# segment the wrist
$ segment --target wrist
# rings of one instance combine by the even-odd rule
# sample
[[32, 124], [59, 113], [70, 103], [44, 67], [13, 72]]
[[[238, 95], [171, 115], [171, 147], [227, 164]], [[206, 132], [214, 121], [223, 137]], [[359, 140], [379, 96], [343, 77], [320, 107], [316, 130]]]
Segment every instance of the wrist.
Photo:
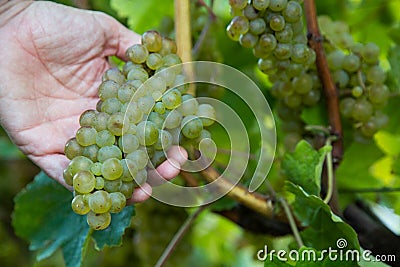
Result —
[[20, 0], [0, 0], [0, 28], [5, 25], [9, 21], [28, 7], [34, 1]]

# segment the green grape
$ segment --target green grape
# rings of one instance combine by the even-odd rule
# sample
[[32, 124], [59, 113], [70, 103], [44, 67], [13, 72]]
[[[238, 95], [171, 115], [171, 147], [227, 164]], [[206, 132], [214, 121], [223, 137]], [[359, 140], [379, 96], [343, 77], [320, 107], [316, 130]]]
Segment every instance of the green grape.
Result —
[[275, 36], [278, 42], [284, 43], [288, 43], [292, 41], [293, 37], [293, 31], [291, 26], [289, 25], [285, 25], [284, 29], [280, 31], [275, 33]]
[[163, 95], [162, 100], [162, 102], [167, 109], [174, 109], [180, 105], [182, 100], [180, 91], [176, 89], [172, 89]]
[[79, 128], [77, 132], [76, 133], [76, 141], [77, 141], [79, 145], [83, 146], [83, 147], [92, 145], [96, 143], [96, 140], [97, 132], [95, 128], [89, 127], [84, 126], [84, 127]]
[[193, 96], [189, 94], [184, 94], [186, 95], [182, 95], [182, 102], [180, 106], [176, 109], [184, 116], [191, 115], [197, 114], [196, 113], [198, 110], [199, 103], [198, 102]]
[[386, 80], [386, 76], [385, 72], [380, 66], [376, 65], [377, 66], [373, 66], [368, 69], [366, 76], [367, 81], [371, 82], [369, 83], [382, 84]]
[[114, 113], [116, 114], [112, 114], [107, 122], [107, 130], [112, 134], [116, 136], [121, 136], [126, 128], [126, 126], [124, 130], [124, 115], [121, 113]]
[[143, 121], [137, 125], [138, 129], [137, 133], [137, 137], [138, 139], [140, 144], [143, 145], [149, 146], [154, 144], [157, 140], [158, 136], [158, 130], [157, 125], [150, 121]]
[[85, 194], [89, 193], [94, 190], [95, 185], [95, 181], [96, 181], [94, 176], [91, 172], [87, 171], [78, 171], [73, 177], [73, 187], [76, 192], [83, 194]]
[[87, 146], [83, 148], [83, 150], [82, 155], [88, 158], [94, 162], [98, 161], [97, 160], [97, 155], [99, 148], [96, 144], [88, 146]]
[[117, 96], [118, 89], [120, 86], [118, 83], [112, 80], [108, 80], [101, 83], [98, 90], [98, 95], [101, 100], [104, 101], [107, 99], [112, 98], [116, 98]]
[[348, 97], [340, 101], [340, 111], [343, 116], [349, 118], [352, 116], [353, 110], [354, 107], [356, 102], [353, 98]]
[[104, 188], [105, 180], [101, 177], [96, 177], [95, 189], [98, 190], [100, 190]]
[[110, 146], [101, 147], [100, 149], [99, 149], [97, 157], [99, 162], [103, 163], [106, 160], [112, 158], [122, 159], [122, 153], [119, 147], [114, 145]]
[[104, 213], [98, 214], [93, 212], [89, 212], [87, 215], [87, 222], [90, 227], [95, 230], [102, 230], [106, 228], [110, 225], [111, 221], [111, 217], [110, 213]]
[[234, 8], [237, 9], [244, 9], [246, 6], [248, 1], [246, 0], [229, 0], [229, 5]]
[[103, 131], [98, 132], [96, 138], [96, 142], [97, 146], [102, 147], [114, 145], [116, 140], [115, 137], [110, 131], [106, 130], [101, 130]]
[[294, 78], [292, 82], [293, 84], [294, 91], [299, 94], [303, 94], [307, 93], [312, 90], [313, 84], [313, 80], [311, 76], [312, 75], [304, 74], [302, 75]]
[[146, 46], [139, 44], [135, 44], [127, 49], [126, 53], [126, 57], [131, 61], [138, 64], [143, 63], [145, 62], [148, 56], [149, 52]]
[[240, 36], [239, 41], [242, 46], [246, 48], [252, 48], [256, 45], [258, 40], [258, 36], [255, 35], [249, 32], [246, 33]]
[[113, 192], [109, 194], [111, 201], [110, 213], [117, 213], [121, 212], [126, 205], [126, 199], [124, 195], [120, 192]]
[[230, 23], [227, 27], [226, 32], [227, 30], [228, 37], [235, 41], [238, 41], [240, 37], [240, 35], [245, 34], [249, 29], [249, 21], [246, 17], [242, 16], [237, 16], [233, 18]]
[[162, 36], [156, 31], [146, 31], [142, 36], [142, 44], [146, 47], [149, 52], [157, 52], [161, 50], [162, 46]]
[[273, 15], [270, 19], [269, 24], [270, 28], [275, 31], [282, 31], [284, 29], [285, 25], [285, 20], [283, 16], [279, 15]]
[[292, 53], [292, 45], [287, 43], [278, 43], [278, 44], [275, 50], [274, 51], [274, 55], [277, 59], [282, 60], [288, 59], [291, 57]]
[[366, 137], [372, 137], [378, 130], [379, 129], [377, 124], [376, 123], [373, 119], [373, 116], [370, 120], [362, 124], [362, 126], [360, 128], [361, 133]]
[[65, 170], [64, 168], [63, 174], [63, 178], [66, 184], [72, 186], [73, 184], [73, 176], [67, 167]]
[[153, 97], [147, 95], [138, 99], [137, 103], [140, 110], [145, 114], [149, 114], [153, 108], [155, 104]]
[[103, 103], [102, 99], [101, 101], [100, 99], [96, 104], [96, 110], [97, 112], [101, 112], [101, 107]]
[[289, 1], [285, 9], [283, 9], [282, 13], [286, 21], [292, 23], [296, 22], [300, 20], [302, 16], [302, 8], [300, 4], [298, 2], [294, 1]]
[[[167, 67], [174, 66], [182, 63], [182, 62], [179, 56], [175, 54], [168, 54], [163, 57], [163, 65]], [[178, 70], [178, 73], [176, 74], [180, 73], [181, 68], [176, 68], [176, 70]]]
[[201, 104], [200, 106], [199, 104], [198, 110], [196, 114], [201, 119], [203, 126], [207, 127], [208, 126], [212, 125], [216, 119], [216, 113], [214, 107], [208, 104]]
[[304, 69], [304, 66], [301, 64], [296, 63], [292, 62], [291, 63], [286, 70], [287, 75], [292, 78], [295, 77], [300, 76], [302, 73]]
[[160, 165], [160, 164], [166, 160], [166, 156], [163, 150], [157, 150], [152, 157], [150, 163], [149, 161], [150, 168], [155, 168]]
[[292, 51], [291, 58], [293, 62], [301, 64], [305, 64], [307, 62], [311, 55], [310, 49], [304, 44], [294, 44], [292, 47]]
[[368, 43], [362, 48], [361, 53], [364, 60], [364, 61], [370, 64], [374, 64], [379, 60], [380, 50], [378, 46], [376, 44], [372, 43]]
[[126, 159], [127, 159], [131, 160], [138, 170], [142, 169], [146, 167], [148, 161], [148, 157], [147, 152], [141, 149], [140, 149], [126, 155]]
[[346, 56], [345, 55], [341, 50], [334, 50], [334, 51], [328, 54], [327, 57], [327, 61], [330, 69], [333, 70], [338, 70], [342, 68], [343, 62]]
[[[161, 93], [165, 92], [166, 88], [166, 83], [164, 79], [161, 76], [157, 75], [153, 75], [146, 83], [151, 89], [153, 92], [156, 91], [161, 92]], [[177, 77], [181, 76], [183, 75], [177, 75]]]
[[356, 86], [352, 88], [351, 93], [352, 91], [352, 96], [356, 98], [357, 98], [363, 95], [363, 90], [361, 86]]
[[100, 176], [102, 173], [101, 174], [101, 169], [102, 163], [98, 162], [94, 162], [91, 166], [90, 168], [90, 172], [94, 175], [96, 176]]
[[276, 72], [276, 68], [275, 61], [270, 59], [266, 59], [260, 58], [258, 61], [258, 67], [263, 73], [268, 74], [266, 75], [272, 74]]
[[277, 41], [274, 35], [267, 33], [262, 35], [261, 35], [257, 45], [258, 46], [260, 47], [261, 51], [265, 52], [265, 54], [268, 54], [270, 52], [271, 52], [276, 49], [277, 45]]
[[66, 144], [64, 149], [64, 153], [68, 159], [72, 160], [74, 158], [78, 156], [82, 155], [83, 151], [83, 147], [77, 142], [76, 138], [71, 138]]
[[76, 195], [73, 199], [71, 203], [72, 210], [77, 214], [82, 215], [89, 213], [90, 209], [88, 205], [84, 200], [84, 196], [82, 195]]
[[[254, 35], [261, 35], [266, 29], [266, 24], [263, 18], [257, 18], [251, 21], [250, 20], [249, 27], [249, 32]], [[254, 5], [254, 2], [253, 3]]]
[[166, 110], [165, 105], [161, 102], [157, 102], [154, 107], [153, 110], [159, 114], [164, 114]]
[[137, 126], [135, 124], [131, 123], [130, 123], [127, 128], [126, 134], [131, 134], [135, 135], [137, 132]]
[[170, 68], [164, 66], [156, 70], [156, 72], [155, 72], [157, 76], [162, 78], [165, 82], [166, 86], [171, 86], [174, 82], [176, 78], [176, 74], [175, 71]]
[[111, 158], [107, 159], [102, 163], [101, 170], [103, 177], [108, 180], [115, 180], [120, 178], [123, 172], [123, 167], [119, 159], [117, 158]]
[[119, 84], [120, 84], [124, 83], [125, 79], [125, 77], [123, 73], [117, 68], [111, 68], [107, 70], [106, 70], [102, 77], [102, 81], [105, 81], [110, 80], [114, 81]]
[[132, 160], [128, 159], [122, 159], [121, 162], [121, 164], [123, 168], [123, 172], [121, 176], [121, 180], [124, 182], [128, 182], [133, 181], [134, 177], [136, 176], [138, 172], [137, 168], [135, 164]]
[[243, 10], [243, 14], [248, 20], [252, 20], [257, 18], [258, 16], [258, 11], [251, 5], [247, 5]]
[[172, 144], [172, 136], [169, 132], [164, 130], [160, 130], [159, 132], [159, 136], [157, 141], [154, 145], [154, 148], [157, 150], [168, 150]]
[[195, 140], [196, 143], [200, 143], [202, 140], [207, 139], [211, 139], [211, 134], [208, 130], [204, 129], [200, 132], [200, 133], [198, 137]]
[[343, 69], [351, 73], [351, 72], [355, 72], [360, 68], [361, 64], [360, 58], [356, 55], [355, 54], [352, 54], [345, 56], [342, 63]]
[[139, 145], [139, 143], [138, 139], [135, 135], [131, 134], [124, 134], [124, 135], [120, 137], [118, 141], [118, 145], [123, 152], [126, 153], [130, 153], [138, 149]]
[[91, 212], [92, 211], [95, 213], [105, 213], [109, 211], [111, 207], [111, 199], [108, 192], [101, 190], [97, 191], [89, 195], [88, 202]]
[[161, 55], [157, 53], [151, 53], [146, 60], [146, 64], [151, 70], [155, 70], [159, 68], [163, 65], [163, 59]]
[[146, 169], [142, 169], [138, 171], [137, 174], [134, 179], [134, 183], [139, 186], [143, 185], [146, 182], [147, 178], [147, 171]]
[[347, 84], [348, 85], [350, 78], [347, 72], [343, 70], [336, 70], [333, 74], [333, 80], [338, 87], [341, 88], [346, 88]]
[[93, 121], [93, 127], [99, 132], [107, 129], [107, 122], [109, 118], [110, 115], [106, 113], [102, 112], [100, 112], [96, 114], [96, 116]]
[[138, 123], [142, 120], [143, 116], [143, 113], [136, 102], [130, 102], [126, 107], [126, 109], [125, 110], [121, 110], [129, 120], [132, 123]]
[[357, 99], [353, 107], [352, 113], [352, 117], [356, 120], [358, 121], [365, 122], [369, 120], [373, 114], [373, 107], [369, 101], [363, 98], [358, 98], [360, 99]]
[[[198, 117], [191, 115], [184, 117], [181, 123], [181, 127], [182, 133], [186, 138], [193, 139], [199, 136], [200, 133], [203, 129], [203, 125], [202, 121], [203, 120]], [[203, 104], [199, 106], [199, 110], [202, 105], [206, 105], [208, 104]]]
[[160, 114], [155, 112], [151, 112], [148, 117], [147, 120], [153, 122], [156, 126], [158, 129], [162, 129], [164, 122], [164, 116], [160, 115]]
[[145, 69], [141, 68], [137, 67], [139, 68], [132, 68], [127, 75], [127, 79], [132, 80], [138, 80], [144, 83], [149, 77], [149, 75]]
[[382, 112], [378, 110], [379, 111], [376, 111], [374, 116], [371, 118], [377, 126], [379, 129], [385, 127], [387, 124], [389, 120], [388, 116]]
[[159, 50], [160, 55], [175, 54], [177, 52], [177, 48], [176, 44], [173, 40], [169, 38], [163, 37], [162, 40], [162, 47], [160, 51]]
[[117, 96], [118, 100], [122, 103], [126, 103], [130, 101], [132, 98], [136, 90], [134, 86], [129, 83], [125, 83], [121, 85], [121, 86], [118, 90]]
[[286, 0], [270, 0], [269, 8], [273, 11], [276, 12], [284, 10], [288, 3], [288, 1]]
[[321, 95], [320, 91], [318, 90], [312, 90], [302, 96], [302, 103], [308, 106], [313, 106], [317, 104], [320, 99]]
[[147, 154], [148, 158], [151, 158], [153, 155], [155, 151], [154, 146], [154, 145], [152, 146], [143, 146], [139, 147], [139, 150], [144, 150]]
[[121, 103], [117, 98], [109, 98], [105, 100], [104, 101], [101, 106], [101, 112], [104, 112], [111, 115], [112, 114], [119, 112], [121, 109], [122, 104]]
[[143, 66], [141, 64], [137, 64], [130, 61], [127, 61], [123, 66], [122, 71], [125, 76], [127, 75], [132, 68], [141, 67]]
[[118, 192], [122, 183], [122, 179], [110, 180], [103, 179], [104, 181], [104, 190], [110, 193], [113, 192]]
[[389, 88], [385, 85], [378, 84], [374, 84], [368, 87], [368, 98], [371, 103], [375, 105], [380, 105], [386, 103], [389, 98], [390, 94]]
[[67, 169], [69, 173], [73, 176], [77, 173], [81, 171], [89, 171], [91, 166], [93, 163], [91, 160], [83, 156], [78, 156], [74, 158], [70, 161], [70, 162]]
[[122, 193], [125, 197], [127, 199], [131, 198], [133, 193], [135, 184], [132, 182], [122, 182], [122, 183], [119, 189], [119, 192]]
[[283, 120], [286, 121], [294, 120], [295, 119], [299, 119], [299, 115], [295, 110], [290, 108], [287, 106], [282, 102], [280, 102], [277, 109], [278, 116]]
[[262, 11], [268, 8], [270, 1], [271, 0], [252, 0], [252, 4], [255, 9], [261, 11]]
[[302, 96], [298, 94], [292, 94], [290, 95], [289, 95], [284, 98], [284, 102], [288, 107], [292, 108], [296, 108], [300, 106], [302, 102]]
[[94, 110], [86, 110], [86, 111], [82, 113], [79, 119], [79, 122], [81, 126], [93, 126], [93, 122], [95, 117], [96, 117], [96, 111]]

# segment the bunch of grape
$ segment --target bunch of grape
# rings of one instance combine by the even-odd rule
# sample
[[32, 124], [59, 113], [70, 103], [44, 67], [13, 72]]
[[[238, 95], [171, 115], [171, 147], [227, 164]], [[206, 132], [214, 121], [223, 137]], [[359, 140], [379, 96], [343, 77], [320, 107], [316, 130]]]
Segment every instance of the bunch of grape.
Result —
[[291, 0], [230, 0], [231, 13], [235, 16], [227, 27], [228, 36], [232, 39], [239, 42], [244, 48], [252, 48], [254, 56], [258, 58], [258, 68], [267, 75], [272, 84], [271, 93], [280, 100], [278, 113], [283, 122], [282, 129], [288, 134], [284, 143], [296, 143], [300, 140], [303, 133], [304, 125], [300, 117], [302, 107], [316, 105], [320, 99], [321, 84], [315, 69], [315, 52], [307, 46], [307, 40], [302, 20], [303, 14], [303, 9], [299, 1]]
[[199, 104], [193, 96], [186, 94], [185, 76], [182, 71], [181, 61], [176, 52], [176, 44], [172, 40], [162, 37], [157, 31], [147, 31], [142, 36], [142, 44], [136, 44], [127, 49], [126, 55], [129, 60], [123, 67], [122, 71], [117, 68], [111, 68], [104, 73], [101, 84], [98, 89], [99, 101], [95, 110], [87, 110], [81, 115], [79, 122], [81, 127], [77, 130], [75, 138], [70, 139], [65, 146], [65, 155], [71, 160], [64, 172], [65, 183], [74, 187], [75, 196], [71, 203], [74, 212], [81, 215], [87, 214], [87, 223], [95, 230], [105, 229], [111, 222], [111, 213], [118, 213], [126, 206], [126, 200], [131, 197], [135, 187], [144, 184], [147, 178], [147, 168], [154, 168], [166, 159], [165, 151], [173, 144], [198, 145], [200, 141], [211, 136], [205, 128], [213, 123], [215, 118], [215, 109], [210, 104]]
[[355, 135], [358, 139], [371, 137], [388, 122], [388, 118], [381, 110], [385, 105], [390, 95], [389, 88], [385, 85], [386, 75], [385, 71], [379, 64], [380, 49], [376, 44], [372, 43], [363, 44], [354, 41], [349, 31], [348, 25], [340, 21], [332, 21], [329, 17], [321, 16], [319, 22], [322, 31], [329, 42], [325, 43], [324, 47], [327, 53], [327, 60], [332, 76], [341, 96], [340, 105], [340, 110], [343, 117], [347, 118], [352, 122], [355, 129]]

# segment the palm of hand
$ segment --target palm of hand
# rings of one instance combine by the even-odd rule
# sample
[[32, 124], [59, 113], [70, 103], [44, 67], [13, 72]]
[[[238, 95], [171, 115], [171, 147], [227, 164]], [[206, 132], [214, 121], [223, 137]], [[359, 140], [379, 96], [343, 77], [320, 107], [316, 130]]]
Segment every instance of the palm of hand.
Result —
[[[36, 2], [21, 13], [7, 26], [14, 27], [19, 30], [2, 41], [9, 42], [6, 46], [14, 48], [8, 54], [7, 62], [16, 63], [5, 66], [0, 66], [0, 73], [4, 73], [2, 67], [6, 68], [9, 75], [6, 87], [0, 91], [0, 112], [5, 127], [15, 142], [25, 153], [51, 176], [62, 182], [62, 170], [68, 161], [63, 154], [65, 142], [73, 136], [78, 127], [78, 117], [85, 110], [94, 108], [97, 101], [96, 93], [100, 75], [109, 67], [106, 57], [110, 55], [123, 56], [123, 52], [128, 45], [138, 41], [137, 35], [126, 30], [124, 34], [126, 39], [122, 39], [120, 26], [112, 18], [100, 13], [83, 11], [43, 2]], [[4, 47], [0, 42], [0, 47]]]

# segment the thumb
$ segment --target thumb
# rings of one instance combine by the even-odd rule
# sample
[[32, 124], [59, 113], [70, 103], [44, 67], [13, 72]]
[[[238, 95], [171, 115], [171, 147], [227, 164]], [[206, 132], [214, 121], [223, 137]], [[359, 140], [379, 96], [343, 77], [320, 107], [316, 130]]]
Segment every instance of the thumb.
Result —
[[100, 28], [104, 35], [104, 56], [112, 56], [114, 55], [123, 60], [127, 61], [125, 54], [125, 52], [129, 47], [133, 45], [141, 42], [141, 36], [133, 31], [127, 28], [112, 17], [104, 13], [100, 12], [93, 12], [94, 17], [98, 23]]

